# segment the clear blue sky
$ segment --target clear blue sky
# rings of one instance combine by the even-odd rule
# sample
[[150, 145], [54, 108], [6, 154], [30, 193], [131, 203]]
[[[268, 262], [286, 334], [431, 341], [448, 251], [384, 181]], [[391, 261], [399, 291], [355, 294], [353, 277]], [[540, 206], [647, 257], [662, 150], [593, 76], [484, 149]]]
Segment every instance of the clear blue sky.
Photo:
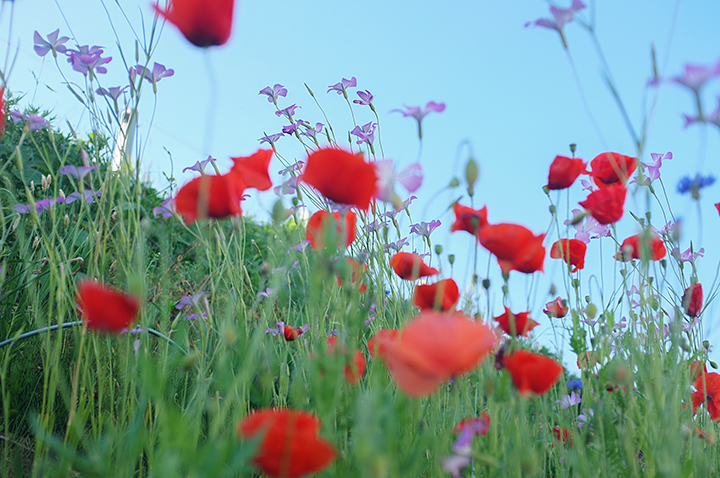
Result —
[[[422, 105], [431, 100], [447, 103], [446, 112], [425, 117], [422, 162], [426, 179], [413, 212], [414, 220], [442, 219], [444, 225], [433, 234], [433, 241], [466, 260], [473, 243], [468, 235], [448, 234], [453, 215], [445, 210], [463, 191], [435, 195], [455, 175], [460, 175], [468, 151], [457, 152], [465, 139], [470, 142], [482, 174], [476, 188], [475, 206], [488, 205], [490, 222], [518, 222], [540, 234], [549, 224], [548, 202], [542, 190], [550, 163], [556, 154], [568, 154], [568, 143], [578, 143], [577, 156], [589, 161], [598, 153], [609, 150], [635, 156], [637, 152], [602, 77], [603, 66], [589, 34], [576, 22], [565, 28], [574, 70], [556, 32], [541, 28], [524, 28], [525, 22], [549, 16], [549, 4], [541, 0], [424, 2], [370, 0], [361, 3], [332, 0], [246, 0], [237, 2], [233, 35], [227, 45], [204, 52], [190, 45], [171, 24], [166, 26], [153, 60], [175, 69], [175, 75], [158, 83], [157, 108], [143, 159], [143, 168], [156, 183], [163, 184], [161, 172], [171, 173], [166, 148], [175, 160], [173, 173], [180, 185], [190, 178], [179, 171], [210, 154], [227, 166], [229, 157], [253, 153], [263, 132], [276, 133], [284, 124], [258, 90], [278, 82], [290, 90], [281, 105], [300, 104], [299, 117], [312, 123], [325, 121], [302, 84], [307, 83], [319, 98], [339, 138], [354, 127], [343, 97], [324, 91], [343, 77], [356, 76], [359, 89], [373, 92], [380, 119], [380, 130], [386, 156], [405, 166], [417, 160], [418, 146], [415, 121], [389, 111], [404, 105]], [[711, 203], [720, 201], [720, 184], [705, 190], [702, 205], [703, 235], [700, 243], [696, 203], [674, 192], [679, 177], [698, 172], [720, 176], [718, 128], [699, 126], [683, 129], [682, 113], [695, 114], [693, 99], [687, 90], [671, 84], [647, 88], [652, 73], [650, 49], [655, 44], [661, 76], [680, 75], [684, 63], [712, 64], [720, 58], [720, 3], [698, 0], [680, 1], [587, 2], [589, 6], [576, 19], [593, 25], [630, 118], [638, 131], [646, 113], [650, 122], [647, 146], [641, 160], [649, 162], [649, 153], [673, 151], [674, 159], [663, 165], [662, 173], [675, 214], [686, 218], [682, 250], [694, 239], [696, 249], [704, 245], [708, 254], [697, 262], [707, 293], [720, 257], [715, 239], [720, 221]], [[19, 54], [8, 85], [13, 91], [27, 92], [26, 100], [54, 110], [59, 124], [80, 122], [84, 109], [64, 87], [50, 57], [40, 58], [32, 51], [34, 29], [45, 35], [57, 28], [80, 44], [103, 45], [114, 59], [101, 79], [103, 86], [125, 85], [126, 72], [102, 1], [15, 0], [10, 36], [10, 3], [5, 2], [0, 25], [0, 48]], [[528, 305], [525, 295], [526, 279], [513, 272], [512, 310], [530, 309], [543, 325], [549, 322], [541, 312], [550, 280], [559, 284], [560, 262], [546, 259], [546, 275], [536, 278], [538, 294]], [[590, 274], [617, 275], [606, 244], [601, 258], [598, 241], [592, 241], [582, 279], [586, 290]], [[104, 0], [126, 56], [134, 56], [133, 37], [115, 2]], [[139, 30], [141, 16], [148, 30], [152, 18], [149, 0], [120, 1], [133, 26]], [[262, 218], [273, 203], [272, 195], [253, 196], [243, 208]], [[703, 90], [705, 112], [716, 109], [720, 78]], [[302, 159], [302, 152], [290, 138], [282, 138], [277, 147], [285, 156]], [[141, 118], [141, 131], [147, 131], [154, 99], [148, 94]], [[710, 339], [720, 337], [712, 322], [714, 306], [702, 321]], [[645, 212], [644, 198], [628, 196], [627, 209]], [[628, 216], [619, 225], [621, 239], [636, 232]], [[374, 118], [363, 106], [355, 110], [359, 125]], [[571, 209], [586, 195], [575, 185], [570, 195]], [[468, 283], [470, 272], [458, 268], [455, 275], [459, 283]], [[81, 82], [83, 77], [62, 65], [68, 77]], [[481, 276], [487, 262], [487, 252], [480, 251]], [[502, 310], [497, 288], [493, 312]], [[600, 134], [594, 126], [585, 104], [599, 126]], [[272, 163], [273, 178], [280, 167]]]

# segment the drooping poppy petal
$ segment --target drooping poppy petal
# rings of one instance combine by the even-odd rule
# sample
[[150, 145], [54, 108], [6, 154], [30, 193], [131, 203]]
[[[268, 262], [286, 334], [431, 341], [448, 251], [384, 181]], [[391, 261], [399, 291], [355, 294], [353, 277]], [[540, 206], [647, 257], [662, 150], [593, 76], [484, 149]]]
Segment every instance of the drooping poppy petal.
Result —
[[569, 310], [568, 306], [564, 304], [562, 299], [559, 296], [555, 299], [547, 303], [543, 312], [552, 318], [562, 318], [567, 314]]
[[232, 157], [234, 164], [232, 170], [241, 174], [247, 188], [255, 188], [261, 191], [269, 190], [272, 185], [268, 170], [270, 161], [273, 154], [273, 150], [260, 150], [248, 157]]
[[452, 279], [445, 279], [432, 284], [417, 284], [413, 298], [413, 304], [421, 309], [433, 309], [445, 312], [452, 310], [459, 300], [459, 290], [456, 282]]
[[517, 336], [527, 336], [530, 331], [539, 324], [539, 323], [529, 317], [529, 312], [515, 313], [517, 314], [512, 313], [508, 307], [505, 307], [505, 313], [493, 319], [498, 322], [501, 329], [506, 333], [514, 337]]
[[118, 334], [131, 325], [137, 317], [140, 304], [137, 299], [123, 292], [90, 280], [81, 280], [77, 286], [76, 304], [88, 329], [99, 332]]
[[317, 436], [321, 425], [317, 417], [307, 412], [285, 409], [263, 409], [252, 413], [238, 424], [238, 436], [252, 439], [262, 435], [258, 449], [252, 459], [252, 463], [264, 473], [274, 478], [297, 478], [323, 470], [336, 458], [336, 451], [330, 443]]
[[[364, 354], [357, 349], [352, 356], [351, 360], [345, 366], [343, 371], [346, 381], [351, 384], [356, 384], [361, 379], [365, 372], [366, 366], [366, 360]], [[337, 341], [338, 341], [337, 337], [331, 336], [327, 337], [328, 346], [327, 351], [332, 354], [338, 353]], [[342, 354], [347, 354], [347, 346], [342, 346]]]
[[565, 262], [574, 267], [570, 272], [573, 273], [584, 268], [584, 262], [587, 246], [584, 242], [576, 239], [561, 239], [553, 244], [550, 251], [550, 257], [556, 259], [562, 258]]
[[713, 372], [701, 374], [692, 385], [697, 390], [691, 396], [693, 407], [693, 413], [697, 413], [697, 408], [704, 402], [712, 420], [716, 421], [720, 421], [720, 374]]
[[363, 210], [367, 210], [376, 189], [377, 177], [375, 169], [372, 165], [365, 162], [362, 153], [354, 154], [338, 149], [329, 148], [315, 151], [308, 157], [306, 168], [300, 179], [312, 186], [328, 199], [335, 202], [358, 207]]
[[624, 185], [637, 167], [638, 162], [636, 158], [631, 157], [612, 152], [602, 153], [595, 157], [591, 162], [591, 170], [590, 174], [593, 178], [596, 185], [602, 188], [617, 183]]
[[514, 269], [524, 273], [530, 273], [543, 270], [543, 266], [545, 254], [545, 249], [542, 245], [545, 235], [536, 236], [529, 230], [523, 226], [512, 224], [498, 224], [492, 225], [488, 224], [480, 229], [478, 237], [481, 244], [497, 257], [498, 262], [505, 274]]
[[377, 337], [377, 342], [383, 352], [382, 357], [399, 388], [405, 393], [414, 397], [427, 395], [435, 391], [441, 383], [453, 377], [472, 370], [491, 354], [496, 342], [496, 337], [491, 328], [459, 313], [449, 315], [431, 311], [424, 311], [400, 331], [399, 339], [385, 335]]
[[382, 359], [384, 354], [384, 349], [381, 345], [379, 338], [386, 338], [390, 340], [396, 340], [399, 335], [399, 331], [394, 329], [382, 329], [376, 334], [368, 340], [368, 351], [373, 358], [377, 357]]
[[682, 302], [683, 309], [688, 316], [693, 317], [697, 317], [701, 312], [703, 305], [703, 292], [702, 285], [698, 283], [693, 284], [684, 291]]
[[232, 28], [234, 0], [171, 0], [167, 10], [162, 10], [157, 4], [153, 6], [156, 12], [175, 25], [192, 44], [201, 47], [223, 45], [228, 41]]
[[[619, 251], [614, 258], [621, 261], [626, 262], [633, 259], [641, 259], [642, 253], [642, 242], [639, 235], [635, 235], [629, 237], [624, 240]], [[652, 236], [649, 245], [650, 253], [649, 260], [656, 261], [665, 257], [666, 251], [663, 240], [656, 236]]]
[[331, 236], [335, 233], [338, 238], [343, 238], [342, 246], [347, 247], [354, 241], [356, 233], [356, 214], [350, 211], [342, 215], [338, 212], [331, 213], [324, 210], [320, 210], [311, 216], [306, 227], [306, 239], [310, 241], [312, 248], [316, 250], [324, 249], [326, 245], [325, 241], [327, 236]]
[[451, 232], [460, 231], [465, 231], [477, 237], [481, 228], [488, 224], [487, 219], [487, 207], [477, 210], [461, 205], [456, 202], [453, 206], [453, 211], [455, 214], [456, 220], [451, 226]]
[[531, 392], [540, 395], [546, 393], [556, 384], [563, 372], [563, 367], [557, 362], [549, 357], [522, 350], [520, 350], [504, 357], [505, 368], [510, 372], [513, 383], [521, 395], [526, 395]]
[[182, 215], [187, 224], [193, 224], [197, 219], [214, 218], [222, 218], [242, 214], [241, 202], [245, 184], [240, 174], [231, 172], [224, 175], [203, 175], [192, 180], [180, 189], [174, 199], [175, 210]]
[[[362, 282], [362, 278], [364, 274], [367, 269], [367, 265], [361, 264], [353, 259], [351, 258], [346, 258], [347, 263], [351, 266], [351, 282], [357, 287], [359, 292], [362, 293], [367, 290], [367, 286]], [[340, 274], [336, 275], [338, 286], [342, 287], [343, 283]]]
[[407, 280], [415, 280], [421, 277], [426, 277], [439, 274], [438, 270], [425, 264], [421, 257], [413, 253], [399, 252], [390, 259], [390, 264], [396, 274], [401, 278]]
[[627, 190], [625, 186], [612, 186], [597, 190], [589, 194], [586, 200], [578, 203], [583, 207], [602, 225], [611, 224], [618, 221], [622, 218], [624, 211], [624, 206]]
[[580, 159], [570, 158], [562, 156], [556, 156], [554, 160], [551, 164], [549, 170], [547, 187], [551, 190], [558, 190], [570, 187], [575, 181], [579, 175], [586, 172], [586, 163]]

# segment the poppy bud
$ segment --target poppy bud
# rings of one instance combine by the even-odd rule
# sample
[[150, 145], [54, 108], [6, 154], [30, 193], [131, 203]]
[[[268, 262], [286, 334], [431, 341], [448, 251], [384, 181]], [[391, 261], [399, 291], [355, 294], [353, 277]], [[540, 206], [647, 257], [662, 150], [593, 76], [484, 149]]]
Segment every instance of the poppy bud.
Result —
[[487, 278], [482, 280], [482, 285], [485, 290], [488, 290], [490, 287], [491, 283], [489, 279]]
[[452, 267], [453, 263], [454, 265], [455, 259], [455, 255], [453, 254], [449, 254], [448, 257], [448, 261]]
[[703, 294], [702, 285], [699, 283], [695, 283], [684, 291], [682, 302], [682, 306], [686, 314], [691, 317], [697, 317], [701, 312], [703, 304]]
[[477, 163], [471, 157], [466, 164], [465, 174], [465, 178], [468, 185], [468, 190], [473, 187], [479, 175], [479, 169]]
[[443, 250], [443, 247], [439, 244], [435, 246], [435, 253], [438, 255], [442, 254]]
[[569, 146], [571, 152], [573, 155], [576, 151], [577, 145], [575, 143], [571, 143]]
[[450, 182], [448, 187], [450, 188], [454, 188], [458, 186], [459, 186], [459, 181], [457, 178], [453, 178]]
[[597, 307], [593, 304], [591, 303], [586, 306], [585, 311], [586, 314], [589, 319], [593, 319], [595, 316], [597, 312]]
[[709, 349], [710, 345], [708, 340], [704, 340], [702, 344], [703, 344], [703, 347], [707, 350]]
[[553, 284], [551, 284], [549, 291], [549, 295], [554, 296], [552, 295], [556, 295], [557, 291], [556, 286]]
[[709, 363], [713, 369], [718, 369], [718, 364], [711, 360], [710, 359]]

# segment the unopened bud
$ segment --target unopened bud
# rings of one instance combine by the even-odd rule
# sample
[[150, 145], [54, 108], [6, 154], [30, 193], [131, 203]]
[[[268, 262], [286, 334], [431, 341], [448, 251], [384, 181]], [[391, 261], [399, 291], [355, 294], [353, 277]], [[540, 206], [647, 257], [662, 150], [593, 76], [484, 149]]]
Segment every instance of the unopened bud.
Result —
[[549, 209], [550, 214], [553, 214], [553, 216], [556, 212], [556, 206], [554, 205], [550, 205], [548, 209]]
[[597, 312], [597, 308], [594, 304], [590, 303], [585, 307], [585, 311], [586, 315], [589, 319], [593, 319], [595, 316]]
[[575, 143], [571, 143], [569, 146], [571, 153], [574, 155], [576, 151], [577, 145]]
[[709, 361], [710, 366], [714, 369], [718, 369], [718, 367], [717, 363], [711, 360], [712, 361]]
[[490, 279], [486, 278], [482, 280], [482, 285], [485, 290], [487, 290], [489, 289], [491, 284]]
[[65, 214], [64, 219], [64, 224], [66, 228], [68, 227], [69, 223], [69, 218], [68, 214]]
[[439, 245], [435, 245], [435, 253], [438, 255], [442, 254], [443, 250], [443, 248], [442, 246], [438, 244]]
[[474, 190], [473, 186], [468, 186], [467, 191], [469, 197], [474, 197]]
[[554, 296], [557, 294], [557, 289], [555, 285], [553, 284], [551, 284], [549, 291], [549, 295]]
[[703, 344], [703, 347], [707, 350], [709, 349], [710, 345], [709, 341], [708, 340], [704, 340], [702, 344]]
[[453, 254], [449, 254], [448, 257], [448, 261], [452, 267], [453, 263], [454, 265], [455, 259], [455, 255]]
[[450, 182], [448, 186], [449, 188], [453, 188], [458, 187], [460, 183], [458, 179], [457, 178], [453, 178]]
[[472, 188], [477, 180], [479, 173], [479, 169], [477, 163], [471, 157], [466, 164], [465, 173], [465, 178], [468, 185], [468, 189]]

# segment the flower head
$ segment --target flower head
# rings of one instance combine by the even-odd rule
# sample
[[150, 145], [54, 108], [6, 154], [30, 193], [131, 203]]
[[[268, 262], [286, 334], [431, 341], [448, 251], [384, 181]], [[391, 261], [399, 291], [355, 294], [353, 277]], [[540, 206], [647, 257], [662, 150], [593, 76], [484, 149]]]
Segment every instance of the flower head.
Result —
[[172, 0], [166, 10], [162, 10], [159, 5], [154, 5], [155, 11], [178, 28], [188, 41], [199, 47], [222, 45], [228, 41], [232, 28], [234, 0]]
[[720, 75], [720, 60], [714, 64], [708, 65], [698, 65], [688, 64], [684, 65], [684, 71], [682, 75], [672, 78], [670, 81], [688, 88], [696, 94], [698, 94], [706, 82], [715, 77]]
[[487, 207], [477, 210], [462, 205], [456, 202], [453, 206], [453, 211], [455, 214], [456, 220], [450, 227], [451, 232], [460, 231], [464, 231], [468, 232], [477, 238], [482, 227], [488, 224], [487, 219]]
[[513, 382], [521, 395], [526, 395], [531, 392], [540, 395], [547, 393], [558, 381], [564, 369], [559, 363], [549, 357], [522, 350], [520, 350], [504, 357], [505, 368], [509, 371]]
[[357, 135], [358, 139], [355, 143], [359, 145], [365, 143], [372, 147], [374, 140], [377, 123], [370, 122], [362, 126], [357, 126], [349, 133], [356, 136]]
[[556, 259], [563, 259], [568, 264], [575, 267], [569, 272], [573, 273], [584, 268], [584, 261], [587, 248], [586, 243], [577, 239], [561, 239], [553, 244], [550, 251], [550, 257]]
[[48, 52], [52, 51], [54, 57], [57, 57], [57, 53], [65, 53], [67, 49], [64, 45], [69, 39], [69, 38], [65, 36], [59, 37], [59, 28], [53, 32], [49, 33], [46, 41], [36, 30], [34, 33], [34, 50], [39, 56], [44, 57]]
[[569, 309], [565, 302], [559, 296], [557, 298], [545, 304], [545, 309], [542, 311], [551, 318], [561, 318], [568, 314]]
[[561, 395], [560, 400], [556, 400], [555, 403], [560, 403], [561, 409], [565, 409], [575, 405], [580, 404], [582, 400], [580, 395], [573, 390], [569, 395]]
[[111, 98], [115, 101], [117, 101], [122, 93], [130, 86], [127, 85], [123, 87], [111, 87], [107, 88], [99, 87], [96, 91], [97, 94], [101, 96], [106, 96]]
[[260, 191], [265, 191], [272, 187], [272, 183], [269, 176], [269, 164], [273, 155], [273, 150], [262, 149], [248, 157], [231, 157], [234, 165], [230, 171], [241, 175], [247, 188], [254, 188]]
[[405, 117], [414, 117], [418, 123], [418, 130], [419, 138], [422, 139], [422, 121], [425, 116], [432, 112], [442, 113], [446, 107], [444, 103], [437, 103], [433, 101], [429, 101], [423, 109], [419, 106], [404, 106], [405, 110], [395, 109], [390, 112], [400, 112]]
[[[168, 69], [163, 65], [155, 62], [153, 66], [152, 71], [144, 66], [139, 64], [134, 67], [136, 74], [142, 75], [145, 79], [154, 84], [164, 78], [170, 77], [174, 75], [174, 69]], [[131, 72], [131, 77], [133, 76]]]
[[478, 237], [480, 244], [496, 256], [503, 273], [507, 273], [511, 270], [516, 270], [525, 273], [532, 273], [536, 271], [543, 271], [543, 266], [545, 255], [545, 249], [542, 245], [545, 235], [541, 234], [536, 236], [529, 230], [523, 226], [514, 224], [497, 224], [493, 225], [487, 224], [480, 229]]
[[[365, 372], [366, 366], [366, 360], [364, 355], [360, 350], [356, 350], [348, 360], [343, 370], [343, 373], [347, 382], [355, 385], [361, 379]], [[338, 338], [335, 336], [329, 336], [326, 338], [327, 344], [327, 350], [328, 354], [339, 355], [337, 354], [347, 355], [347, 347], [343, 346], [341, 350], [338, 350]]]
[[556, 156], [549, 169], [547, 187], [551, 190], [556, 190], [565, 189], [571, 186], [580, 174], [586, 173], [586, 163], [580, 159], [570, 158], [562, 156]]
[[433, 220], [429, 222], [420, 221], [420, 223], [412, 224], [410, 227], [410, 232], [424, 237], [429, 238], [430, 234], [442, 224], [439, 220]]
[[602, 188], [590, 193], [585, 201], [578, 203], [585, 208], [599, 224], [604, 225], [610, 224], [619, 221], [622, 217], [624, 213], [624, 206], [627, 190], [625, 186], [619, 185]]
[[307, 159], [307, 165], [301, 179], [318, 190], [323, 196], [335, 202], [358, 207], [363, 210], [367, 210], [376, 191], [378, 177], [374, 167], [365, 161], [362, 154], [355, 155], [339, 149], [327, 148], [313, 152]]
[[601, 188], [609, 186], [618, 183], [623, 185], [627, 183], [628, 179], [637, 168], [638, 160], [635, 158], [612, 152], [602, 153], [595, 157], [590, 163], [592, 169], [589, 174], [593, 177], [595, 184]]
[[82, 280], [78, 285], [77, 289], [76, 302], [85, 323], [89, 329], [94, 331], [118, 334], [124, 329], [128, 328], [136, 319], [140, 305], [139, 300], [123, 292], [91, 280]]
[[347, 89], [353, 87], [357, 87], [357, 82], [355, 77], [351, 77], [349, 80], [344, 78], [339, 82], [335, 84], [328, 87], [327, 93], [335, 90], [338, 94], [342, 94], [347, 99]]
[[306, 227], [306, 237], [310, 242], [313, 249], [317, 250], [326, 248], [326, 239], [334, 234], [336, 238], [342, 239], [341, 246], [347, 247], [354, 241], [356, 233], [356, 214], [352, 212], [348, 212], [342, 216], [339, 212], [330, 213], [324, 210], [320, 210], [311, 216]]
[[415, 280], [421, 277], [426, 277], [439, 274], [439, 270], [426, 265], [423, 261], [421, 257], [414, 253], [398, 252], [390, 259], [390, 264], [392, 268], [399, 277], [406, 280]]
[[288, 90], [280, 84], [276, 84], [272, 87], [268, 86], [259, 91], [259, 95], [267, 95], [268, 102], [274, 103], [276, 106], [278, 97], [286, 97]]
[[673, 156], [672, 152], [668, 152], [664, 155], [656, 153], [651, 153], [652, 163], [641, 163], [646, 167], [647, 173], [647, 182], [648, 184], [660, 178], [660, 168], [664, 160], [671, 160]]
[[625, 239], [622, 244], [615, 258], [624, 262], [634, 259], [640, 259], [649, 253], [648, 259], [654, 261], [664, 258], [666, 254], [666, 249], [662, 239], [653, 235], [648, 240], [647, 247], [643, 248], [644, 244], [640, 236], [636, 234]]
[[715, 183], [715, 177], [711, 175], [703, 176], [698, 173], [693, 179], [688, 176], [682, 177], [678, 183], [677, 190], [680, 194], [685, 194], [689, 192], [691, 194], [692, 198], [698, 200], [700, 197], [700, 190]]
[[373, 357], [383, 358], [384, 354], [384, 347], [381, 346], [381, 338], [389, 340], [397, 340], [399, 337], [399, 331], [394, 329], [383, 329], [369, 339], [367, 345], [369, 354]]
[[701, 283], [694, 283], [684, 291], [682, 302], [682, 307], [686, 314], [691, 317], [697, 317], [701, 312], [703, 305], [703, 291]]
[[423, 310], [438, 310], [444, 312], [452, 310], [459, 300], [459, 289], [456, 283], [453, 279], [445, 279], [432, 284], [420, 284], [416, 285], [415, 292], [413, 296], [413, 304]]
[[361, 105], [370, 106], [372, 106], [372, 104], [374, 97], [368, 90], [364, 90], [366, 91], [358, 91], [357, 94], [360, 98], [359, 100], [353, 100], [353, 103]]
[[526, 28], [532, 25], [556, 30], [560, 35], [566, 49], [568, 44], [566, 43], [563, 31], [565, 25], [573, 20], [575, 14], [587, 6], [579, 0], [574, 0], [569, 8], [560, 8], [553, 5], [550, 8], [552, 18], [541, 18], [533, 22], [529, 22], [525, 24]]
[[246, 185], [241, 174], [232, 171], [223, 175], [203, 175], [192, 180], [180, 189], [174, 199], [175, 210], [182, 215], [188, 224], [194, 223], [197, 219], [212, 218], [222, 218], [242, 214], [242, 210], [240, 205]]
[[396, 173], [394, 160], [378, 160], [371, 163], [374, 167], [378, 179], [376, 185], [375, 197], [385, 202], [391, 202], [396, 207], [402, 207], [400, 200], [395, 191], [395, 184], [399, 183], [409, 192], [415, 192], [422, 185], [423, 179], [422, 169], [419, 163], [414, 163], [404, 168], [400, 171]]
[[500, 327], [504, 332], [513, 337], [520, 336], [527, 336], [529, 332], [539, 324], [534, 320], [528, 317], [530, 312], [512, 313], [508, 307], [505, 307], [505, 312], [501, 315], [493, 319], [498, 322]]
[[62, 167], [59, 171], [59, 175], [70, 175], [80, 180], [85, 179], [83, 178], [93, 170], [98, 169], [98, 166], [81, 166], [67, 165]]
[[83, 46], [78, 46], [77, 50], [70, 49], [66, 51], [68, 58], [68, 62], [71, 63], [73, 69], [85, 75], [96, 73], [103, 74], [107, 73], [107, 69], [103, 66], [111, 61], [112, 57], [103, 58], [102, 55], [104, 51], [102, 47], [98, 46], [89, 47], [87, 44]]

